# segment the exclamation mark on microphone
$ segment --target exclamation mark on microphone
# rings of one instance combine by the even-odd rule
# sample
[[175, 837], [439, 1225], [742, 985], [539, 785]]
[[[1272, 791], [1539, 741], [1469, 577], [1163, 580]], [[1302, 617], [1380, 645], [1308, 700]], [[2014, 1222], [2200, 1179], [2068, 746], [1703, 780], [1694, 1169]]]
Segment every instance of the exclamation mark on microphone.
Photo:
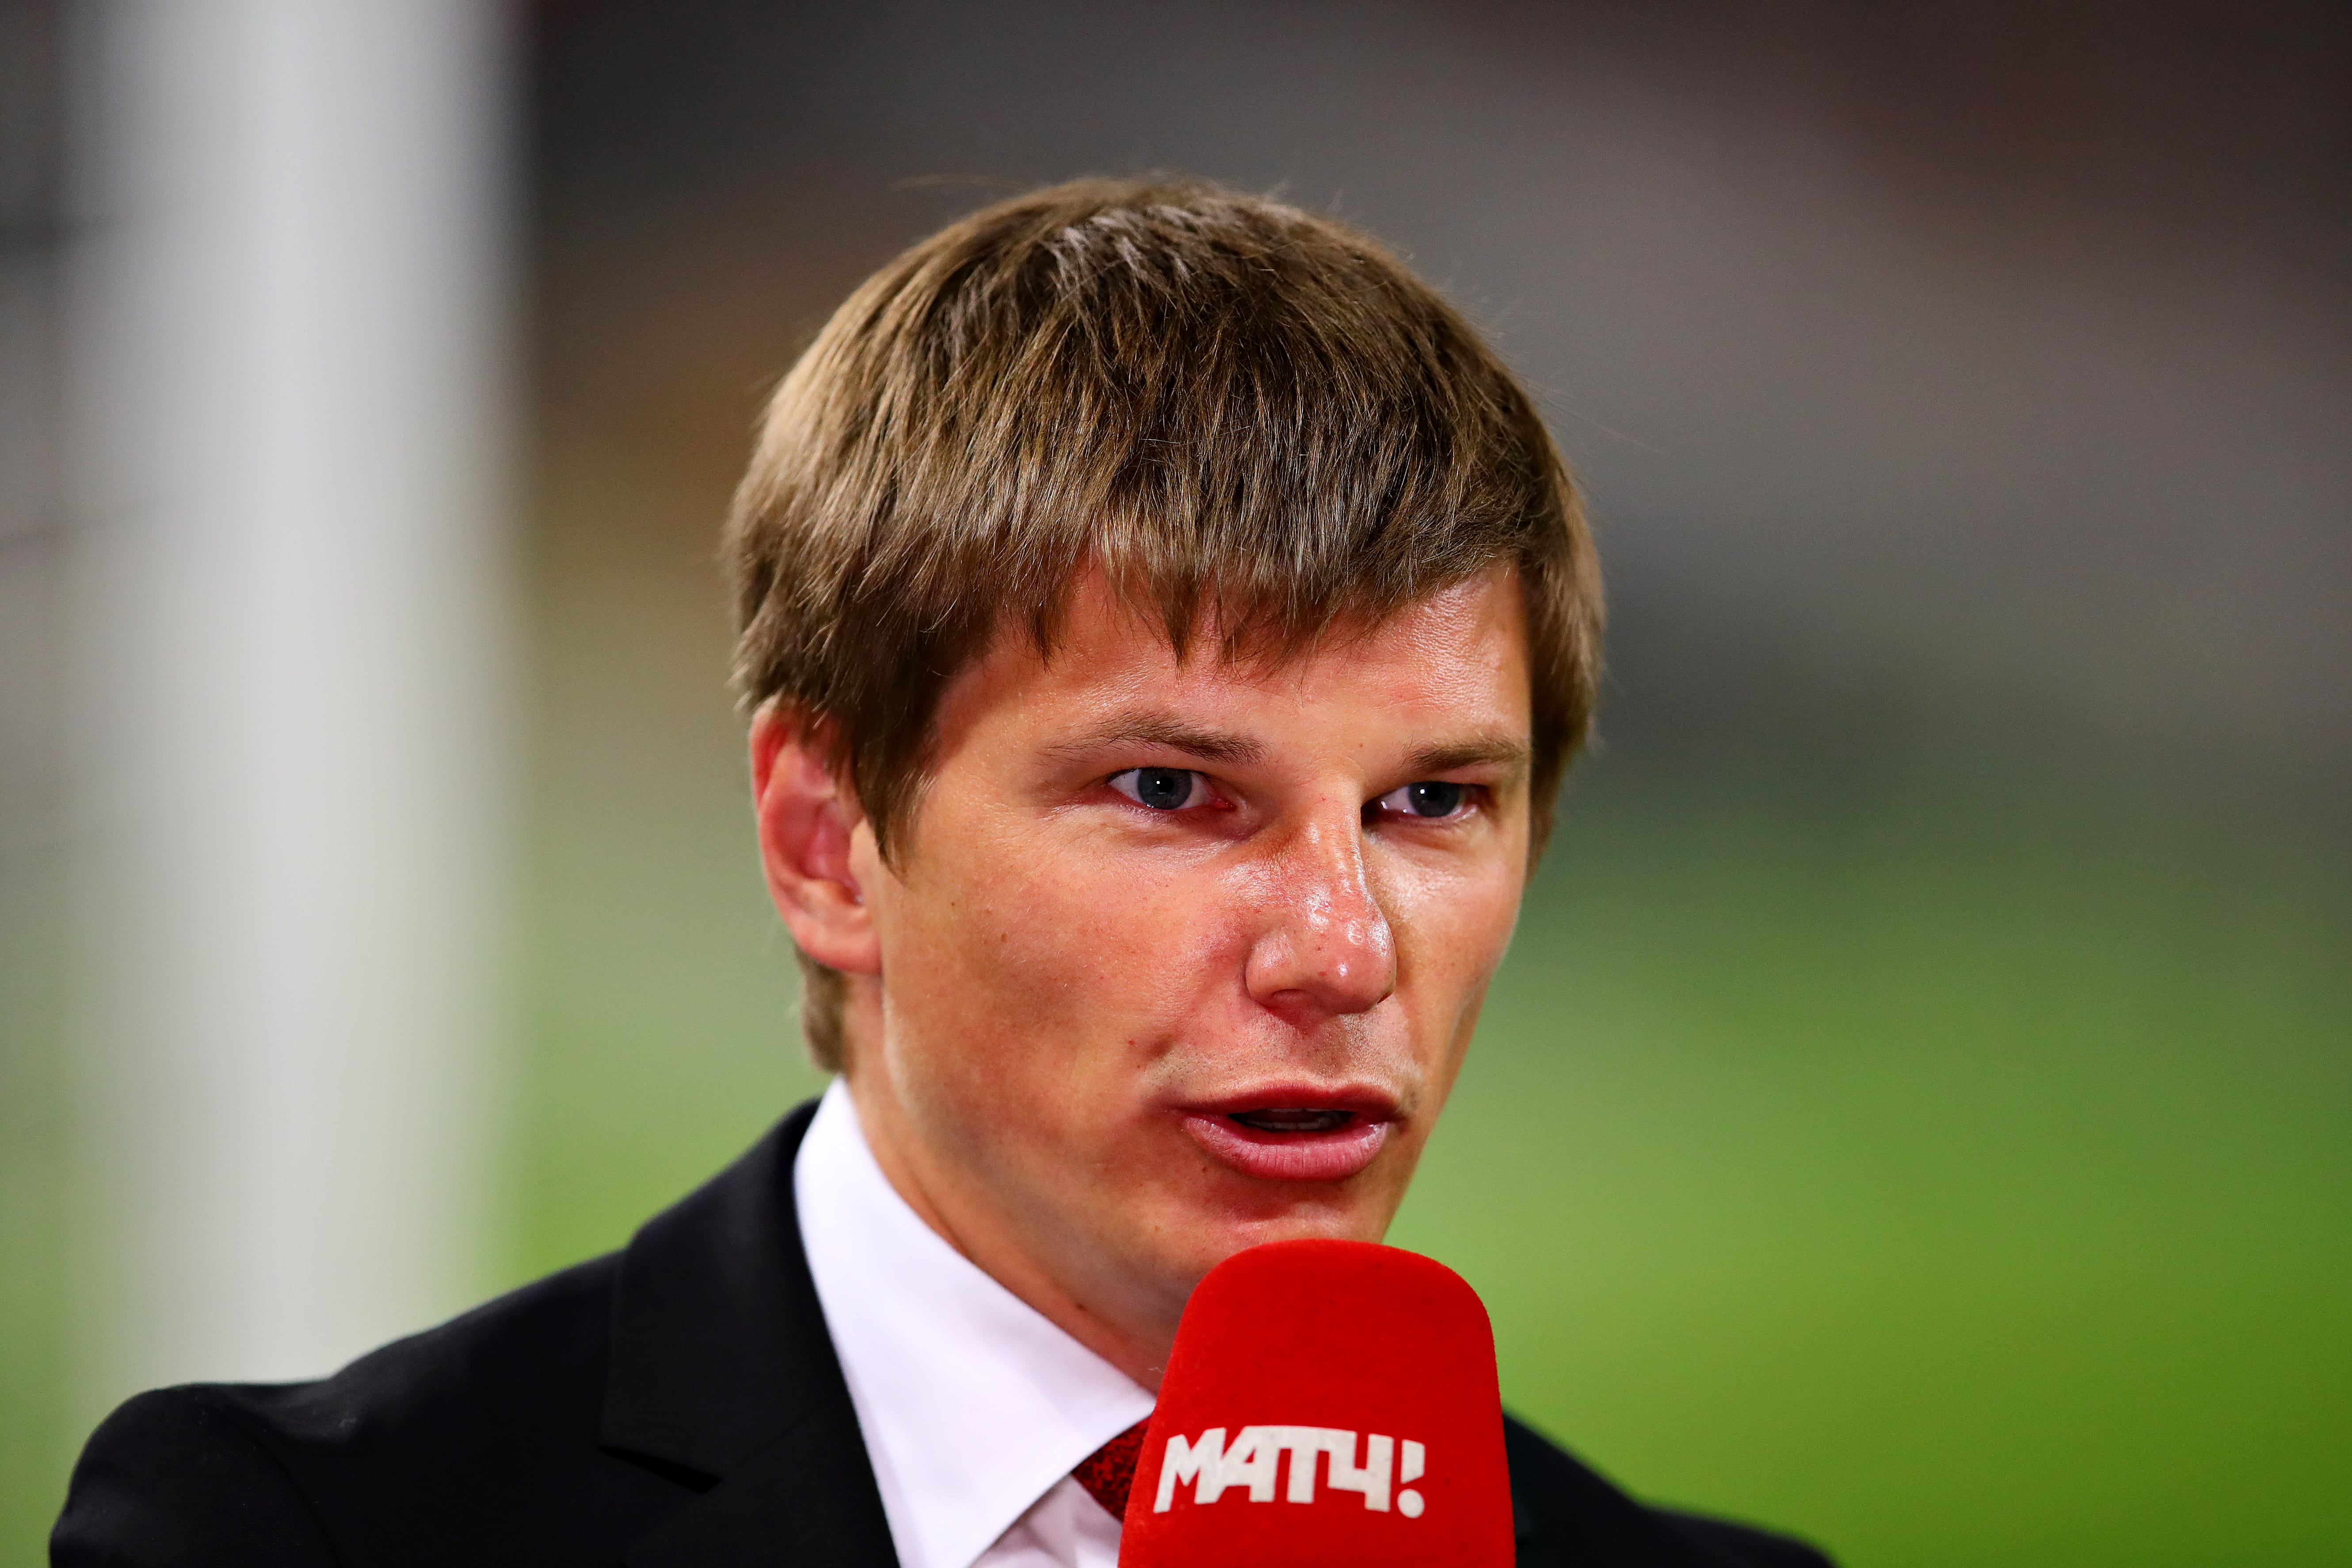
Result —
[[[1402, 1441], [1400, 1480], [1408, 1483], [1422, 1478], [1425, 1468], [1425, 1447], [1423, 1443], [1408, 1439]], [[1420, 1517], [1424, 1510], [1424, 1500], [1420, 1492], [1407, 1486], [1397, 1494], [1396, 1506], [1399, 1512], [1409, 1520]]]

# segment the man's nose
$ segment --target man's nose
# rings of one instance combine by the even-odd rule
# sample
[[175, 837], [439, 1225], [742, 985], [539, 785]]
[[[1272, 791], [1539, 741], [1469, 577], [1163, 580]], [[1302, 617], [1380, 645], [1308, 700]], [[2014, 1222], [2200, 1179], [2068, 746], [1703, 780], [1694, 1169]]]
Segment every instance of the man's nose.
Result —
[[1393, 931], [1369, 879], [1360, 813], [1334, 809], [1305, 823], [1283, 845], [1272, 859], [1258, 935], [1249, 956], [1244, 983], [1253, 999], [1297, 1023], [1311, 1024], [1325, 1016], [1367, 1012], [1392, 994], [1398, 974]]

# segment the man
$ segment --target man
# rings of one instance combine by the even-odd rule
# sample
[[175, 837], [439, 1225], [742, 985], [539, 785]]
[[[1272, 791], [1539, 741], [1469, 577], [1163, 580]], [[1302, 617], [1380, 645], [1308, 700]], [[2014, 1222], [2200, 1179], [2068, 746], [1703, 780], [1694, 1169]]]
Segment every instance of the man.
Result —
[[[760, 846], [770, 888], [803, 957], [806, 1037], [835, 1086], [632, 1244], [307, 1385], [170, 1389], [132, 1400], [91, 1439], [55, 1539], [58, 1563], [904, 1563], [912, 1568], [1112, 1563], [1127, 1464], [1192, 1287], [1222, 1258], [1280, 1237], [1382, 1236], [1456, 1074], [1593, 699], [1601, 618], [1596, 569], [1570, 480], [1526, 393], [1457, 315], [1384, 250], [1328, 220], [1198, 184], [1087, 182], [1007, 201], [919, 244], [848, 300], [777, 392], [730, 526]], [[1638, 1507], [1521, 1425], [1507, 1438], [1523, 1563], [1816, 1564], [1811, 1551], [1748, 1529]]]

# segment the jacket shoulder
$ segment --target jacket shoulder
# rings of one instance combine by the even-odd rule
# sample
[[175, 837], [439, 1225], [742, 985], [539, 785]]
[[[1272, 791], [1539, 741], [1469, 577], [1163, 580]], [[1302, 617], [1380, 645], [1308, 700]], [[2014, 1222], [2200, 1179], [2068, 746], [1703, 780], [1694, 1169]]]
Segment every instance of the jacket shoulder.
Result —
[[569, 1562], [583, 1560], [579, 1550], [656, 1517], [693, 1492], [677, 1479], [604, 1451], [597, 1439], [618, 1258], [609, 1256], [548, 1278], [425, 1332], [389, 1344], [320, 1381], [301, 1384], [187, 1385], [142, 1395], [124, 1405], [95, 1433], [76, 1469], [52, 1548], [57, 1565], [239, 1563]]
[[1638, 1503], [1530, 1426], [1506, 1415], [1505, 1432], [1519, 1563], [1525, 1568], [1606, 1564], [1637, 1568], [1830, 1568], [1829, 1559], [1809, 1544], [1748, 1525]]
[[1832, 1568], [1829, 1556], [1807, 1542], [1743, 1523], [1682, 1510], [1654, 1509], [1653, 1512], [1703, 1555], [1701, 1560], [1709, 1563], [1751, 1565], [1755, 1568]]
[[142, 1568], [223, 1568], [245, 1563], [276, 1568], [331, 1564], [336, 1560], [326, 1531], [292, 1479], [246, 1426], [203, 1388], [184, 1387], [142, 1393], [118, 1409], [94, 1433], [74, 1471], [68, 1503], [51, 1536], [51, 1560], [57, 1568], [137, 1565]]
[[483, 1451], [593, 1442], [606, 1356], [616, 1258], [609, 1255], [541, 1279], [433, 1329], [391, 1342], [318, 1382], [275, 1385], [201, 1385], [209, 1396], [230, 1404], [273, 1445], [305, 1459], [365, 1454], [372, 1461], [394, 1458], [423, 1445]]

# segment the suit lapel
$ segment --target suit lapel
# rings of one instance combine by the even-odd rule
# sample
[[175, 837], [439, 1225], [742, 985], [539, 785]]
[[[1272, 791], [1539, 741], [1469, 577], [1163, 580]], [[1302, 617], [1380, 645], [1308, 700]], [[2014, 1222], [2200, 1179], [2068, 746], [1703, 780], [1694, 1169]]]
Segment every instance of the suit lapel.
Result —
[[896, 1554], [854, 1415], [845, 1405], [819, 1411], [752, 1457], [707, 1493], [633, 1546], [625, 1555], [629, 1568], [730, 1568], [736, 1564], [841, 1564], [847, 1568], [896, 1568]]
[[730, 1169], [640, 1230], [626, 1252], [620, 1273], [599, 1438], [606, 1447], [709, 1482], [707, 1489], [628, 1551], [631, 1568], [714, 1568], [802, 1562], [853, 1568], [896, 1568], [897, 1560], [865, 1447], [803, 1250], [793, 1196], [793, 1161], [815, 1108], [797, 1109]]
[[[805, 1260], [793, 1194], [793, 1162], [815, 1109], [813, 1101], [793, 1112], [731, 1168], [641, 1229], [625, 1253], [619, 1278], [599, 1437], [604, 1447], [661, 1470], [700, 1492], [626, 1551], [630, 1568], [727, 1568], [803, 1563], [835, 1568], [897, 1568], [896, 1554], [858, 1424]], [[1679, 1568], [1708, 1559], [1663, 1522], [1528, 1429], [1513, 1421], [1506, 1426], [1520, 1562], [1632, 1568]]]

